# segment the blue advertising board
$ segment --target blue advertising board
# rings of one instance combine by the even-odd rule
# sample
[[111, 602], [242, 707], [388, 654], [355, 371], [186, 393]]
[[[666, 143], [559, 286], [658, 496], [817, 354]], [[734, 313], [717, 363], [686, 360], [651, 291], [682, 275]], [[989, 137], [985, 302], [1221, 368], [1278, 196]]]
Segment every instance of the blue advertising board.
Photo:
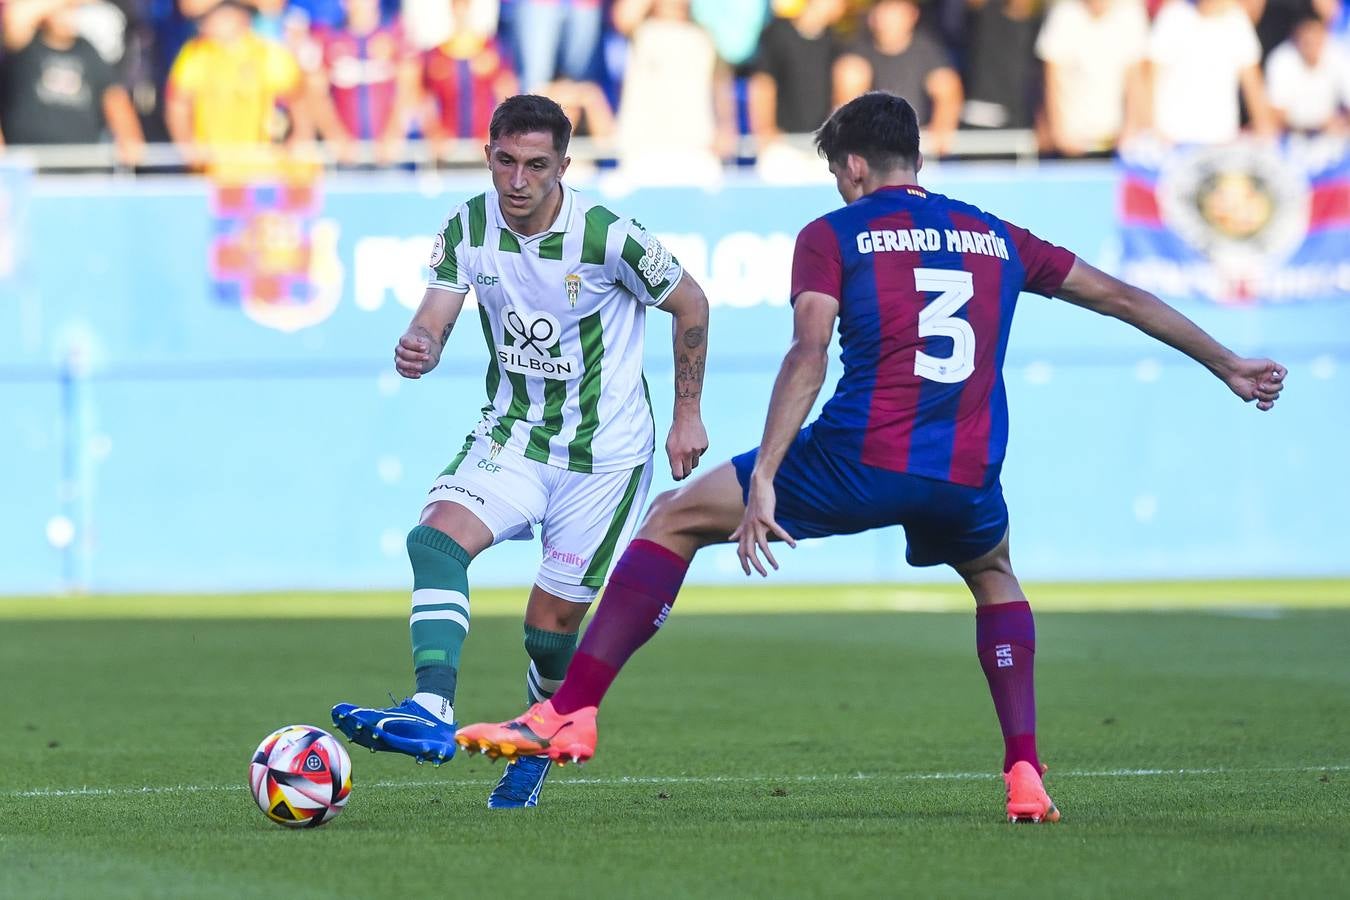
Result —
[[[37, 179], [28, 192], [23, 272], [0, 283], [0, 592], [398, 587], [409, 582], [403, 544], [429, 485], [477, 420], [487, 356], [477, 327], [456, 330], [439, 371], [419, 382], [402, 381], [391, 369], [392, 348], [422, 293], [431, 238], [455, 203], [486, 186], [486, 177], [393, 174], [331, 177], [321, 183], [230, 194], [201, 180]], [[1350, 296], [1332, 293], [1311, 304], [1217, 304], [1201, 298], [1177, 297], [1180, 308], [1237, 350], [1276, 356], [1291, 369], [1286, 396], [1270, 415], [1242, 405], [1203, 369], [1120, 324], [1043, 297], [1022, 297], [1006, 366], [1012, 425], [1004, 482], [1013, 518], [1014, 562], [1026, 579], [1065, 579], [1350, 574], [1350, 543], [1341, 513], [1350, 503], [1344, 464], [1350, 429]], [[756, 444], [777, 366], [791, 330], [787, 270], [797, 229], [839, 203], [830, 181], [789, 186], [734, 180], [714, 188], [636, 188], [602, 180], [583, 185], [657, 232], [705, 286], [713, 304], [705, 408], [713, 462]], [[933, 167], [923, 173], [925, 184], [998, 213], [1110, 269], [1121, 263], [1120, 178], [1112, 166]], [[779, 580], [825, 582], [949, 579], [950, 572], [907, 569], [898, 529], [805, 544], [786, 556]], [[646, 358], [659, 430], [669, 424], [672, 368], [666, 317], [650, 312]], [[472, 566], [477, 584], [526, 584], [540, 557], [537, 545], [513, 543], [484, 554]], [[691, 581], [728, 581], [743, 578], [729, 548], [699, 557]], [[652, 490], [672, 486], [667, 472]]]

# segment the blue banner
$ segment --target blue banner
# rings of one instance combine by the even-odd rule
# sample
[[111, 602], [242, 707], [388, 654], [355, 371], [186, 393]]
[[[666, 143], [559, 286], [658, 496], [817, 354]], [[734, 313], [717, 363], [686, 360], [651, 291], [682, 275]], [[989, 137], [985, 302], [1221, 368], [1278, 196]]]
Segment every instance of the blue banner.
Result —
[[1260, 142], [1166, 150], [1151, 146], [1134, 146], [1121, 160], [1121, 200], [1122, 274], [1125, 279], [1163, 296], [1206, 300], [1226, 304], [1317, 302], [1350, 296], [1350, 149], [1344, 140], [1328, 139], [1277, 144]]
[[[408, 583], [404, 541], [433, 479], [458, 450], [482, 403], [486, 352], [472, 310], [452, 336], [440, 368], [427, 379], [404, 382], [391, 369], [392, 348], [424, 291], [431, 238], [454, 205], [485, 188], [487, 178], [390, 175], [331, 177], [293, 196], [270, 184], [227, 198], [205, 180], [36, 179], [28, 187], [23, 276], [0, 285], [0, 591], [394, 587]], [[1013, 517], [1013, 559], [1024, 578], [1065, 579], [1337, 574], [1350, 572], [1343, 512], [1350, 504], [1350, 481], [1339, 476], [1350, 441], [1350, 298], [1331, 294], [1309, 303], [1225, 305], [1175, 298], [1185, 313], [1239, 351], [1273, 355], [1290, 368], [1287, 394], [1269, 415], [1240, 404], [1205, 370], [1118, 322], [1033, 295], [1019, 303], [1006, 363], [1012, 432], [1003, 482]], [[791, 336], [788, 266], [797, 229], [840, 202], [831, 182], [790, 186], [732, 181], [716, 189], [633, 188], [602, 180], [581, 186], [653, 228], [704, 285], [713, 304], [704, 410], [712, 465], [757, 444], [778, 364]], [[964, 168], [938, 164], [923, 170], [925, 185], [987, 208], [1110, 269], [1120, 265], [1119, 175], [1111, 165]], [[803, 542], [774, 578], [804, 582], [952, 579], [950, 571], [908, 569], [898, 528], [845, 538]], [[670, 425], [673, 373], [669, 319], [650, 311], [645, 363], [659, 430]], [[511, 541], [474, 562], [477, 584], [527, 584], [540, 559], [538, 544]], [[701, 555], [690, 576], [699, 582], [742, 579], [733, 551], [721, 546]], [[674, 485], [659, 459], [654, 492]]]

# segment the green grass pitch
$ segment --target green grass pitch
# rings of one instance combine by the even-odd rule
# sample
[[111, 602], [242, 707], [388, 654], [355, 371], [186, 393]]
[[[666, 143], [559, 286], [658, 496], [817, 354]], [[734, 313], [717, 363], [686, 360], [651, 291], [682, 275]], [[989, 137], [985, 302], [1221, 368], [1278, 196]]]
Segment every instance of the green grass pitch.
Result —
[[[154, 598], [0, 599], [0, 897], [662, 897], [1347, 896], [1350, 820], [1350, 581], [1043, 586], [1032, 593], [1037, 606], [1041, 749], [1064, 820], [1056, 826], [1009, 826], [1003, 822], [997, 725], [973, 650], [973, 618], [956, 587], [690, 588], [664, 632], [628, 667], [605, 707], [596, 761], [555, 772], [536, 811], [488, 812], [483, 802], [500, 769], [479, 758], [457, 758], [439, 771], [391, 754], [353, 753], [355, 789], [345, 813], [323, 829], [289, 832], [267, 822], [253, 805], [244, 780], [249, 753], [268, 731], [295, 721], [328, 727], [327, 708], [338, 699], [372, 703], [407, 690], [406, 595], [388, 594]], [[523, 592], [478, 591], [457, 706], [464, 721], [506, 717], [522, 708], [525, 661], [519, 638]]]

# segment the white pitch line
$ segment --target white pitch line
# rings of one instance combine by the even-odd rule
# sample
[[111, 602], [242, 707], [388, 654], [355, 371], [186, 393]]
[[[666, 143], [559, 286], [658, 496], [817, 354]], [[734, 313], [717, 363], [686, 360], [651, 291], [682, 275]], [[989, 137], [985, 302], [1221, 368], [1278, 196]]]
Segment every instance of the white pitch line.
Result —
[[[622, 776], [606, 778], [559, 778], [551, 783], [556, 786], [577, 785], [615, 786], [634, 785], [772, 783], [819, 783], [861, 781], [923, 782], [932, 781], [993, 780], [997, 775], [986, 772], [875, 773], [857, 773], [849, 774], [817, 775], [671, 776]], [[1280, 768], [1208, 768], [1075, 770], [1052, 772], [1053, 779], [1099, 777], [1173, 777], [1256, 774], [1337, 772], [1350, 771], [1350, 764]], [[14, 791], [0, 795], [7, 799], [82, 797], [113, 797], [220, 792], [247, 792], [247, 786], [241, 783], [225, 785], [178, 785], [113, 788], [49, 788]], [[439, 787], [472, 787], [484, 785], [485, 780], [447, 779], [439, 780], [356, 782], [355, 786], [363, 788], [400, 789]]]

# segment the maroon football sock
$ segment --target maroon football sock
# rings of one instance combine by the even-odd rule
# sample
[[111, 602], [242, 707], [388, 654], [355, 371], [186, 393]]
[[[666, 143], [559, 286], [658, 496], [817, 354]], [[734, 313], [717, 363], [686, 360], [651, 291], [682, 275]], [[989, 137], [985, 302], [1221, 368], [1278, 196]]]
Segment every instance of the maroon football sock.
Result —
[[638, 539], [630, 543], [615, 567], [601, 601], [569, 666], [563, 683], [552, 699], [553, 708], [563, 715], [588, 706], [598, 706], [619, 671], [633, 653], [653, 636], [665, 621], [675, 601], [689, 563], [670, 550], [654, 542]]
[[1027, 761], [1040, 772], [1036, 748], [1036, 721], [1034, 676], [1035, 627], [1029, 602], [1019, 601], [976, 607], [976, 640], [979, 659], [987, 680], [1005, 743], [1004, 772], [1018, 761]]

